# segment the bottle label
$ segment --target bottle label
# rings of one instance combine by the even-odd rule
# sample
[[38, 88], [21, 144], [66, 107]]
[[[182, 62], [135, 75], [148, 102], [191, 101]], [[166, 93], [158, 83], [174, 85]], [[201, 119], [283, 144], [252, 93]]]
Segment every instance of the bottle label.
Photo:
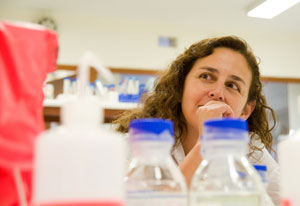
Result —
[[127, 206], [186, 206], [187, 204], [187, 199], [186, 195], [181, 194], [167, 193], [160, 194], [158, 193], [143, 193], [137, 194], [134, 195], [130, 194], [127, 197]]
[[195, 196], [190, 199], [191, 206], [259, 206], [261, 205], [261, 201], [260, 196], [256, 195], [246, 195], [240, 196], [242, 195], [222, 195], [218, 196]]

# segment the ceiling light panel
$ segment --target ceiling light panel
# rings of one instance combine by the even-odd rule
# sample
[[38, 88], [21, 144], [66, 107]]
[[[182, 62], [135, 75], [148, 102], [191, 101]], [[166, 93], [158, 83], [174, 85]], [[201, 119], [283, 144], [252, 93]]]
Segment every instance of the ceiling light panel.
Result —
[[300, 0], [267, 0], [262, 3], [248, 12], [248, 16], [251, 17], [263, 18], [267, 19], [271, 19], [286, 10], [300, 2]]

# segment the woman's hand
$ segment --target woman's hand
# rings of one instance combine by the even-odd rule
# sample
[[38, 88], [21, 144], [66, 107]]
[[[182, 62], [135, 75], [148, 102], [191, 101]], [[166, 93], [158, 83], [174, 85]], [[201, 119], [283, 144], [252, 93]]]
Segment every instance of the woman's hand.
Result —
[[202, 158], [200, 152], [201, 147], [200, 136], [202, 135], [202, 131], [204, 122], [211, 119], [227, 117], [231, 117], [235, 116], [230, 106], [220, 101], [211, 101], [206, 104], [202, 106], [199, 107], [197, 111], [198, 127], [199, 132], [198, 133], [198, 139], [195, 145], [194, 146], [184, 159], [179, 166], [180, 169], [185, 178], [188, 188], [190, 187], [191, 181], [193, 176], [195, 172], [202, 160]]
[[203, 132], [203, 125], [205, 121], [212, 119], [218, 118], [220, 119], [226, 117], [234, 117], [234, 114], [230, 106], [225, 103], [221, 101], [210, 101], [204, 105], [199, 107], [196, 112], [198, 121], [198, 131], [199, 135], [198, 138], [200, 138]]

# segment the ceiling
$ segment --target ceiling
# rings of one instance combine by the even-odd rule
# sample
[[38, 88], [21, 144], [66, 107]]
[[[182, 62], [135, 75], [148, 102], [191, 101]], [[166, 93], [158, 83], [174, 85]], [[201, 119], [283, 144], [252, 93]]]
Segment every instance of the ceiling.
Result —
[[234, 29], [241, 29], [247, 31], [254, 30], [290, 33], [296, 35], [300, 35], [300, 3], [291, 8], [278, 16], [270, 20], [247, 17], [247, 9], [256, 4], [258, 0], [47, 0], [0, 0], [1, 7], [8, 8], [43, 10], [55, 12], [74, 13], [83, 15], [86, 14], [91, 14], [106, 18], [146, 21], [156, 22], [170, 24], [187, 25], [191, 25], [196, 27], [200, 27], [204, 25], [210, 25], [211, 27], [223, 29], [227, 28]]

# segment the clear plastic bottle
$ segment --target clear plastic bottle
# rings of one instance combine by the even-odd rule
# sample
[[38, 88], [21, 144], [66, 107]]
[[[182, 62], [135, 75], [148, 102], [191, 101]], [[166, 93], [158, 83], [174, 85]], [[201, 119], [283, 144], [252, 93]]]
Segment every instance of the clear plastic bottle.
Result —
[[203, 136], [201, 141], [202, 145], [202, 154], [203, 160], [196, 171], [192, 181], [190, 192], [190, 206], [210, 206], [214, 205], [223, 206], [259, 206], [264, 205], [264, 198], [263, 194], [264, 188], [259, 176], [253, 167], [248, 161], [245, 155], [247, 151], [249, 139], [247, 124], [244, 120], [238, 119], [219, 119], [205, 122]]
[[263, 184], [265, 187], [266, 188], [268, 183], [267, 174], [267, 166], [265, 165], [253, 165], [255, 169], [258, 173], [259, 174]]
[[265, 189], [264, 192], [264, 205], [267, 206], [274, 206], [274, 204], [271, 199], [269, 195], [267, 194], [267, 190], [266, 190], [268, 185], [267, 170], [267, 166], [265, 165], [253, 165], [255, 169], [258, 173], [260, 176], [260, 177]]
[[130, 142], [132, 149], [132, 153], [133, 157], [129, 167], [128, 175], [125, 178], [125, 186], [127, 190], [127, 206], [133, 206], [183, 206], [187, 205], [187, 190], [184, 178], [171, 156], [170, 151], [174, 142], [173, 133], [173, 124], [170, 120], [156, 119], [141, 119], [131, 121], [130, 126]]

